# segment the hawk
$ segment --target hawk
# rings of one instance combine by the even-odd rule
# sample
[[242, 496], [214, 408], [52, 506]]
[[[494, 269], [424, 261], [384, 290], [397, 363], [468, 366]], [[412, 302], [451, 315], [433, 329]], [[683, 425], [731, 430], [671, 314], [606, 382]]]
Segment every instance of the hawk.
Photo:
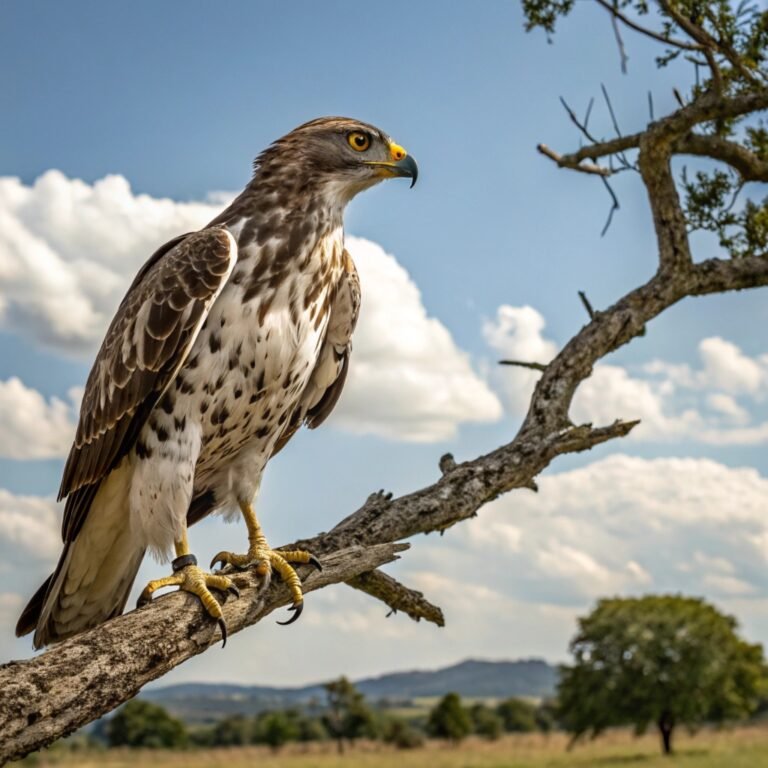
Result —
[[256, 158], [252, 180], [227, 209], [200, 231], [181, 235], [159, 248], [140, 269], [112, 320], [87, 381], [76, 436], [63, 473], [59, 499], [66, 498], [62, 530], [63, 550], [55, 571], [38, 590], [21, 615], [16, 630], [18, 637], [33, 631], [35, 648], [58, 641], [121, 614], [146, 550], [166, 559], [175, 548], [171, 575], [148, 583], [138, 602], [143, 605], [161, 587], [176, 586], [197, 596], [227, 638], [220, 605], [210, 590], [238, 592], [228, 575], [201, 570], [188, 546], [187, 527], [212, 513], [241, 511], [248, 530], [248, 553], [219, 552], [211, 562], [243, 568], [255, 565], [267, 577], [274, 569], [291, 589], [293, 622], [304, 607], [301, 583], [291, 563], [321, 564], [307, 551], [271, 550], [252, 506], [266, 465], [304, 423], [312, 429], [323, 423], [338, 401], [347, 373], [361, 292], [355, 265], [344, 247], [343, 212], [353, 196], [386, 178], [407, 177], [415, 183], [418, 171], [414, 159], [379, 128], [353, 119], [328, 116], [304, 124], [272, 144]]

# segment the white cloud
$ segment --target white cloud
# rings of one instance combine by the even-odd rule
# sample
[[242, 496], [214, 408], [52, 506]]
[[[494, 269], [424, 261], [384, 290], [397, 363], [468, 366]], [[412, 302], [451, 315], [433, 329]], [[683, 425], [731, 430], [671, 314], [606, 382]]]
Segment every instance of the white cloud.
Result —
[[[215, 192], [204, 202], [183, 203], [134, 193], [123, 176], [107, 176], [91, 185], [51, 169], [29, 187], [16, 178], [0, 176], [0, 275], [4, 288], [0, 304], [0, 325], [61, 351], [87, 356], [93, 354], [117, 305], [137, 269], [159, 245], [178, 234], [200, 228], [220, 211], [228, 193]], [[502, 414], [496, 396], [474, 371], [466, 354], [456, 347], [447, 329], [436, 319], [428, 316], [415, 283], [394, 258], [370, 241], [348, 238], [362, 277], [364, 296], [349, 379], [335, 422], [344, 429], [411, 441], [434, 441], [452, 437], [459, 422], [495, 420]], [[21, 450], [20, 459], [64, 454], [67, 447], [60, 433], [67, 426], [62, 403], [55, 399], [48, 403], [28, 389], [24, 394], [31, 406], [27, 431], [36, 431], [42, 414], [54, 414], [56, 430]]]
[[[574, 421], [608, 425], [617, 419], [640, 419], [641, 423], [631, 432], [630, 439], [659, 442], [690, 440], [712, 445], [754, 445], [768, 442], [768, 421], [752, 423], [753, 417], [747, 405], [756, 406], [768, 400], [768, 354], [751, 358], [733, 343], [718, 337], [702, 339], [697, 350], [702, 364], [698, 367], [656, 359], [632, 369], [614, 364], [600, 363], [595, 365], [592, 375], [580, 385], [574, 397], [571, 414]], [[544, 336], [545, 321], [542, 315], [531, 307], [512, 307], [505, 305], [499, 308], [495, 319], [483, 325], [484, 336], [494, 351], [508, 358], [530, 362], [549, 362], [557, 352], [556, 344]], [[513, 412], [520, 416], [526, 412], [538, 373], [523, 369], [507, 368], [495, 373], [494, 380], [505, 394]]]
[[57, 349], [78, 353], [94, 351], [132, 276], [158, 246], [178, 234], [199, 228], [217, 213], [217, 206], [200, 203], [182, 203], [133, 193], [127, 180], [117, 175], [108, 176], [90, 185], [80, 180], [68, 178], [53, 169], [40, 176], [31, 187], [12, 177], [0, 177], [0, 277], [4, 286], [0, 320], [5, 327], [24, 333]]
[[[520, 489], [484, 507], [477, 518], [449, 530], [438, 545], [427, 544], [429, 561], [438, 573], [446, 572], [445, 563], [467, 575], [470, 582], [478, 586], [493, 585], [493, 590], [511, 600], [584, 607], [602, 595], [674, 591], [704, 595], [710, 599], [725, 600], [735, 596], [768, 596], [768, 517], [764, 512], [768, 493], [768, 480], [752, 468], [732, 468], [707, 459], [681, 458], [644, 459], [617, 454], [577, 469], [540, 477], [538, 495]], [[408, 557], [411, 561], [426, 545], [421, 545]]]
[[[16, 459], [41, 459], [65, 456], [68, 452], [74, 435], [73, 406], [55, 397], [47, 401], [39, 392], [26, 386], [15, 376], [6, 381], [0, 381], [0, 433], [2, 437], [0, 444], [0, 457]], [[77, 398], [79, 393], [73, 391], [72, 397]]]
[[60, 518], [55, 501], [51, 498], [32, 496], [17, 496], [0, 487], [0, 538], [1, 546], [0, 573], [7, 568], [10, 569], [18, 563], [19, 567], [31, 557], [46, 561], [58, 555], [61, 545], [61, 539], [59, 534]]
[[333, 421], [351, 431], [422, 442], [451, 438], [459, 422], [492, 421], [501, 417], [501, 405], [484, 381], [474, 372], [467, 355], [457, 348], [449, 332], [438, 319], [428, 316], [417, 287], [403, 267], [377, 244], [360, 238], [349, 237], [347, 246], [355, 261], [360, 274], [363, 296], [359, 321], [354, 337], [352, 362], [349, 377]]
[[632, 377], [627, 369], [616, 365], [600, 364], [595, 366], [592, 376], [583, 383], [576, 392], [572, 409], [572, 417], [578, 422], [592, 422], [598, 424], [612, 423], [616, 419], [641, 419], [641, 423], [633, 432], [635, 439], [666, 439], [687, 436], [701, 428], [704, 420], [694, 409], [687, 409], [676, 415], [668, 413], [662, 384]]
[[762, 366], [747, 356], [734, 344], [718, 337], [703, 339], [699, 346], [699, 351], [704, 367], [703, 372], [704, 380], [708, 386], [721, 389], [731, 393], [746, 393], [755, 394], [766, 382], [766, 372]]
[[[547, 364], [557, 353], [557, 347], [554, 342], [545, 338], [543, 334], [545, 323], [544, 317], [535, 309], [529, 306], [517, 307], [502, 305], [497, 310], [496, 317], [492, 320], [487, 320], [483, 325], [483, 334], [486, 341], [503, 359]], [[532, 370], [518, 367], [497, 371], [496, 380], [500, 382], [508, 400], [512, 412], [519, 415], [525, 412], [539, 374]]]
[[744, 424], [748, 422], [750, 417], [748, 411], [738, 404], [738, 403], [731, 395], [723, 393], [713, 393], [706, 396], [706, 402], [709, 408], [725, 417], [731, 422], [738, 424]]

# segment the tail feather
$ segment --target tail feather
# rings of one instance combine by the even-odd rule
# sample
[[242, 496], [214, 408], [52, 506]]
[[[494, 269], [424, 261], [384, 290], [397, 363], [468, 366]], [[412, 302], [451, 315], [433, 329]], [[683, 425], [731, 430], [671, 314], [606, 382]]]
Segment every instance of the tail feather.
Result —
[[16, 625], [15, 632], [17, 637], [21, 637], [30, 633], [36, 629], [50, 585], [55, 578], [57, 572], [53, 572], [43, 583], [37, 590], [24, 609]]
[[123, 610], [145, 552], [145, 546], [131, 530], [128, 502], [131, 471], [125, 466], [113, 471], [103, 482], [93, 497], [87, 517], [74, 540], [67, 542], [55, 571], [37, 591], [21, 615], [16, 630], [19, 636], [35, 630], [33, 644], [37, 648], [65, 639], [120, 614]]

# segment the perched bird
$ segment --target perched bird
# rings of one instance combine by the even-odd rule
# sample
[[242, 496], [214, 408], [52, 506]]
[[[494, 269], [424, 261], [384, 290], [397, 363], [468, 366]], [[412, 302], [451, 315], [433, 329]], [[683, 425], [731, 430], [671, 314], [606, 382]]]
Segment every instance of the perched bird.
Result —
[[337, 402], [345, 380], [360, 301], [360, 288], [354, 264], [344, 246], [343, 215], [346, 204], [358, 193], [389, 177], [417, 178], [417, 163], [382, 130], [349, 118], [329, 117], [307, 122], [271, 145], [255, 160], [252, 180], [234, 202], [204, 229], [179, 236], [159, 248], [139, 270], [108, 330], [86, 384], [75, 441], [64, 470], [59, 496], [66, 499], [62, 530], [64, 546], [58, 565], [24, 609], [16, 629], [18, 637], [34, 630], [35, 648], [58, 641], [121, 614], [147, 548], [163, 558], [175, 547], [172, 575], [148, 583], [138, 602], [147, 602], [157, 589], [173, 585], [196, 595], [227, 637], [221, 607], [209, 589], [237, 591], [229, 576], [202, 571], [188, 547], [187, 527], [212, 513], [240, 510], [248, 527], [248, 553], [219, 552], [212, 561], [242, 568], [257, 564], [265, 575], [275, 570], [290, 587], [295, 621], [304, 606], [301, 584], [291, 563], [319, 563], [309, 552], [271, 550], [252, 507], [266, 464], [304, 423], [313, 429], [325, 420]]

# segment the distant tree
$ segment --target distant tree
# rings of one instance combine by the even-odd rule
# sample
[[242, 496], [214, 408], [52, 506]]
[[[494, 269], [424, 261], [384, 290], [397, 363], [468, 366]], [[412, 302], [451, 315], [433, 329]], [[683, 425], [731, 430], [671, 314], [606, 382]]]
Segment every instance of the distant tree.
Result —
[[536, 711], [536, 707], [529, 702], [518, 698], [511, 698], [502, 702], [497, 706], [496, 711], [502, 722], [504, 730], [508, 732], [531, 732], [537, 730]]
[[492, 709], [486, 705], [481, 703], [476, 703], [470, 708], [469, 712], [473, 727], [473, 731], [477, 734], [489, 740], [497, 740], [501, 735], [503, 731], [503, 723], [501, 717]]
[[299, 735], [299, 729], [296, 716], [282, 711], [276, 711], [265, 714], [259, 721], [259, 742], [269, 746], [277, 752], [286, 742], [298, 740]]
[[386, 743], [391, 744], [400, 749], [407, 749], [418, 748], [424, 744], [424, 734], [404, 719], [396, 717], [391, 717], [384, 723], [383, 734], [383, 739]]
[[176, 748], [186, 746], [188, 739], [187, 731], [183, 723], [170, 715], [163, 707], [141, 700], [133, 699], [125, 704], [105, 726], [105, 733], [109, 746], [119, 746], [157, 748]]
[[737, 622], [700, 599], [677, 596], [648, 596], [643, 598], [603, 599], [590, 615], [579, 620], [579, 631], [569, 646], [576, 660], [573, 667], [563, 667], [559, 689], [559, 713], [565, 727], [574, 734], [574, 740], [589, 732], [594, 737], [611, 725], [632, 724], [640, 734], [653, 724], [659, 729], [664, 753], [671, 753], [673, 732], [677, 725], [693, 727], [706, 721], [721, 721], [745, 717], [755, 710], [767, 682], [762, 646], [747, 643], [736, 634]]
[[557, 717], [558, 705], [554, 699], [549, 699], [541, 702], [536, 709], [535, 716], [536, 727], [543, 733], [548, 734], [558, 726]]
[[459, 742], [472, 732], [472, 721], [468, 712], [462, 705], [459, 695], [455, 693], [447, 693], [430, 712], [427, 724], [427, 732], [434, 737], [447, 739], [455, 743]]
[[364, 737], [375, 738], [379, 735], [378, 722], [375, 714], [366, 703], [364, 697], [346, 677], [343, 676], [337, 680], [329, 682], [324, 685], [327, 698], [327, 711], [324, 719], [324, 723], [337, 742], [339, 754], [343, 752], [345, 739], [353, 744], [356, 739]]
[[329, 733], [327, 728], [321, 719], [317, 717], [300, 716], [297, 721], [298, 733], [297, 740], [303, 742], [326, 741], [329, 737]]
[[210, 737], [212, 746], [241, 746], [251, 743], [253, 732], [253, 722], [248, 718], [241, 714], [235, 714], [224, 718], [220, 720], [213, 726]]

